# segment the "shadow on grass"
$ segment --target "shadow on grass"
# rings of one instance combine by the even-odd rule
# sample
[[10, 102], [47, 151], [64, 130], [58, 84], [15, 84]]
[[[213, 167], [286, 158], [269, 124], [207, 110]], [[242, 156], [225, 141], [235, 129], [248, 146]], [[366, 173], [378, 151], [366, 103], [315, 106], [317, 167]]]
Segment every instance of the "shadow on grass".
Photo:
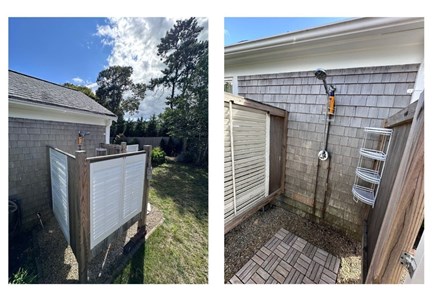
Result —
[[145, 249], [145, 244], [142, 244], [138, 250], [134, 255], [132, 258], [131, 263], [130, 271], [128, 279], [128, 283], [131, 284], [141, 284], [145, 283], [144, 278], [144, 271]]

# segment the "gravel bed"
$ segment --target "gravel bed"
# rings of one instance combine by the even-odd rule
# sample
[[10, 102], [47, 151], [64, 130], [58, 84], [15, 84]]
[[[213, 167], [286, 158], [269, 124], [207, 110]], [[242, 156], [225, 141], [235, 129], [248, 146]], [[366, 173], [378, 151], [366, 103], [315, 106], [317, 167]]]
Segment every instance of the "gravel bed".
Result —
[[[37, 231], [35, 235], [36, 243], [38, 275], [38, 283], [51, 284], [78, 283], [78, 264], [71, 248], [64, 237], [54, 216], [44, 221], [44, 228]], [[89, 283], [107, 283], [113, 281], [113, 274], [126, 257], [122, 254], [124, 245], [136, 234], [137, 228], [137, 223], [135, 223], [124, 233], [109, 245], [109, 247], [91, 260], [88, 265]], [[147, 216], [147, 238], [163, 221], [163, 215], [161, 211], [152, 205], [151, 211]]]
[[260, 210], [251, 217], [225, 235], [225, 283], [275, 234], [281, 227], [306, 240], [312, 244], [340, 258], [341, 262], [337, 283], [361, 283], [361, 243], [353, 240], [336, 231], [329, 226], [318, 224], [273, 205], [268, 205], [263, 212]]

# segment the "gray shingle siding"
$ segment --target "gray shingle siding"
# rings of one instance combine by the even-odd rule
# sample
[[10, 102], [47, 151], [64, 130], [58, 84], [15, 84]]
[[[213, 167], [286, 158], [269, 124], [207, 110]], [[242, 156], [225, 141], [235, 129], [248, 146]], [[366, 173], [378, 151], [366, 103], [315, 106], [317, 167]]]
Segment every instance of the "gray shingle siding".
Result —
[[50, 175], [49, 171], [48, 150], [47, 145], [51, 145], [59, 148], [69, 153], [73, 154], [77, 147], [76, 142], [77, 135], [79, 130], [85, 131], [89, 131], [90, 135], [85, 137], [85, 143], [83, 147], [88, 153], [89, 157], [95, 155], [95, 149], [100, 142], [105, 142], [105, 127], [92, 125], [37, 120], [14, 118], [9, 118], [9, 197], [18, 201], [22, 209], [22, 219], [24, 229], [28, 229], [37, 223], [37, 212], [41, 213], [43, 219], [51, 215], [50, 207], [51, 197], [49, 183]]
[[[408, 105], [412, 98], [406, 91], [413, 88], [419, 65], [386, 66], [328, 70], [327, 82], [336, 85], [336, 115], [330, 126], [328, 150], [331, 156], [329, 182], [329, 190], [326, 199], [327, 207], [325, 219], [334, 226], [355, 237], [360, 235], [362, 204], [353, 202], [351, 190], [358, 158], [358, 151], [362, 143], [363, 128], [367, 126], [381, 127], [384, 119], [392, 115]], [[326, 97], [322, 83], [314, 77], [313, 72], [301, 72], [242, 76], [238, 76], [239, 95], [269, 104], [289, 111], [287, 158], [284, 203], [293, 207], [297, 213], [305, 212], [310, 213], [312, 208], [299, 201], [304, 201], [312, 206], [318, 153], [322, 146]], [[317, 208], [321, 210], [323, 198], [323, 186], [326, 175], [322, 167], [319, 172], [317, 195]]]

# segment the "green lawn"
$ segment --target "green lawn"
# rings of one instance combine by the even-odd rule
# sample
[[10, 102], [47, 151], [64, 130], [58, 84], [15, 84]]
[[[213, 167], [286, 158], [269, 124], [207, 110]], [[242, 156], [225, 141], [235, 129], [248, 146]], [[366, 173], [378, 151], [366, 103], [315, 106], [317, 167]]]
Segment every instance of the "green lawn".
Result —
[[207, 170], [177, 163], [167, 163], [153, 169], [149, 201], [163, 212], [164, 222], [147, 240], [129, 262], [120, 275], [115, 279], [115, 283], [208, 283], [208, 174]]

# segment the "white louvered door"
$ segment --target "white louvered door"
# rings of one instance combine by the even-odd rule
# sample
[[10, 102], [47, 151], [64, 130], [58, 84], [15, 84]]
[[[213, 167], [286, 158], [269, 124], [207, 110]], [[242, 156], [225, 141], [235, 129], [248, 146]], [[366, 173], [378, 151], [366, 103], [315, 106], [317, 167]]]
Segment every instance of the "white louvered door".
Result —
[[67, 156], [57, 151], [50, 148], [50, 172], [51, 178], [52, 200], [53, 213], [68, 243], [70, 243], [69, 222], [69, 214], [68, 191], [68, 167]]
[[233, 196], [234, 191], [233, 186], [233, 173], [232, 158], [230, 121], [229, 104], [225, 101], [224, 112], [224, 204], [225, 222], [229, 220], [234, 217], [234, 201]]
[[122, 194], [123, 182], [123, 158], [90, 163], [90, 226], [91, 238], [90, 245], [91, 249], [103, 240], [113, 232], [120, 226], [120, 219]]
[[145, 154], [141, 154], [133, 156], [127, 157], [125, 159], [124, 193], [124, 199], [123, 212], [122, 225], [129, 220], [141, 211], [142, 203], [143, 191], [145, 172]]
[[265, 112], [236, 105], [228, 103], [225, 103], [224, 111], [225, 115], [224, 120], [225, 154], [225, 222], [227, 222], [251, 208], [260, 200], [268, 195], [268, 175], [269, 165], [268, 161], [269, 139], [269, 132], [268, 134], [270, 120], [268, 114]]
[[93, 248], [129, 220], [141, 211], [143, 190], [145, 173], [145, 154], [141, 154], [132, 156], [96, 162], [90, 164], [90, 229], [91, 235], [90, 248]]

